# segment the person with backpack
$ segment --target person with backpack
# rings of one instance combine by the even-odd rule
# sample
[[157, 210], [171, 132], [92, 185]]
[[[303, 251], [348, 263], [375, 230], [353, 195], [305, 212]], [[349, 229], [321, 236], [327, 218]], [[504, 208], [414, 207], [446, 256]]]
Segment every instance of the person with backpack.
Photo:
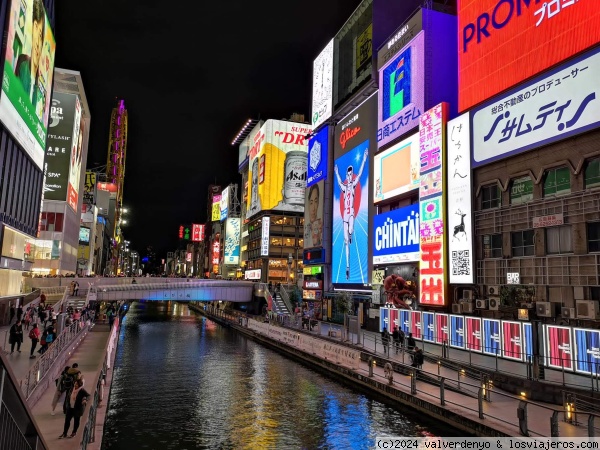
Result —
[[34, 323], [32, 328], [29, 332], [29, 337], [31, 340], [31, 345], [30, 358], [35, 358], [34, 352], [37, 346], [40, 336], [40, 332], [37, 323]]
[[52, 401], [51, 405], [52, 409], [51, 411], [51, 415], [54, 416], [56, 407], [63, 393], [73, 387], [73, 379], [66, 373], [70, 370], [70, 366], [66, 366], [57, 379], [55, 380], [56, 388]]
[[409, 352], [413, 351], [414, 350], [416, 346], [416, 342], [412, 334], [413, 333], [409, 333], [407, 340], [407, 347]]
[[424, 362], [424, 357], [422, 349], [415, 347], [414, 352], [412, 356], [412, 362], [411, 366], [420, 369], [422, 366]]

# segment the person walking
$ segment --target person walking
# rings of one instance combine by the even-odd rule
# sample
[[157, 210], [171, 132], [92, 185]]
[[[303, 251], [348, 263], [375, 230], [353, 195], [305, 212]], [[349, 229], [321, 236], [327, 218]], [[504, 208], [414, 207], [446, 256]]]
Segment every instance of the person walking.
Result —
[[409, 352], [413, 351], [414, 350], [416, 346], [416, 342], [412, 334], [413, 333], [409, 333], [407, 340], [407, 347]]
[[18, 321], [21, 321], [23, 316], [23, 310], [22, 305], [18, 305], [16, 312], [16, 316]]
[[70, 377], [67, 372], [68, 372], [71, 366], [66, 366], [59, 376], [55, 381], [56, 385], [56, 389], [51, 403], [51, 415], [54, 416], [56, 407], [63, 393], [65, 393], [68, 389], [70, 384], [71, 389], [73, 387], [73, 383], [69, 383]]
[[74, 296], [76, 297], [78, 296], [79, 288], [79, 283], [76, 281], [74, 281]]
[[422, 349], [415, 347], [414, 352], [412, 356], [412, 362], [411, 366], [416, 368], [421, 369], [424, 361], [424, 357]]
[[399, 331], [398, 327], [396, 326], [393, 331], [392, 336], [395, 349], [395, 353], [398, 354], [400, 344]]
[[390, 335], [386, 327], [384, 327], [382, 333], [381, 331], [381, 336], [382, 342], [384, 349], [384, 353], [388, 354], [389, 356], [389, 347]]
[[15, 324], [11, 326], [10, 331], [9, 343], [11, 344], [11, 356], [14, 352], [15, 343], [17, 346], [17, 350], [20, 354], [21, 351], [20, 348], [23, 341], [23, 329], [21, 321], [17, 320]]
[[16, 311], [14, 306], [11, 302], [11, 304], [9, 304], [9, 325], [11, 324], [14, 317], [15, 317]]
[[31, 345], [30, 358], [35, 358], [34, 352], [37, 346], [40, 336], [40, 331], [37, 323], [34, 323], [32, 328], [29, 333], [29, 337], [31, 340]]
[[[80, 423], [80, 419], [84, 412], [90, 395], [83, 387], [83, 380], [80, 379], [75, 382], [75, 385], [72, 390], [68, 392], [65, 401], [65, 413], [66, 413], [64, 425], [63, 434], [59, 436], [59, 440], [67, 437], [71, 438], [75, 437]], [[73, 419], [73, 429], [72, 434], [68, 435], [71, 419]]]
[[23, 320], [24, 328], [25, 326], [25, 331], [28, 331], [32, 318], [32, 309], [30, 306], [25, 313]]

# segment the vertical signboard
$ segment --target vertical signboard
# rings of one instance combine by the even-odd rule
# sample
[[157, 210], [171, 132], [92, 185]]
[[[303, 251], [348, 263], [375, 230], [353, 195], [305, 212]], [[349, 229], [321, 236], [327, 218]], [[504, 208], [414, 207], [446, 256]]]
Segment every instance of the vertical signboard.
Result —
[[8, 21], [4, 36], [6, 42], [2, 81], [2, 92], [0, 96], [0, 120], [38, 167], [43, 169], [44, 153], [46, 142], [54, 71], [55, 41], [52, 29], [44, 8], [43, 2], [39, 0], [13, 0], [7, 9]]
[[262, 217], [262, 223], [261, 246], [261, 256], [269, 256], [270, 238], [270, 220], [269, 216]]
[[218, 265], [220, 260], [220, 235], [221, 234], [217, 233], [213, 242], [212, 247], [212, 264], [214, 265]]
[[73, 135], [69, 169], [69, 177], [67, 198], [67, 202], [74, 211], [77, 211], [79, 199], [79, 189], [82, 166], [84, 129], [85, 123], [82, 117], [82, 110], [79, 98], [76, 99], [75, 116], [73, 127]]
[[523, 323], [523, 343], [524, 349], [523, 349], [526, 362], [533, 361], [534, 352], [533, 349], [533, 331], [531, 323]]
[[215, 194], [217, 195], [213, 195], [212, 200], [211, 217], [211, 221], [216, 222], [220, 221], [221, 214], [220, 209], [221, 198], [221, 194]]
[[96, 194], [96, 172], [86, 171], [86, 177], [84, 187], [84, 201], [89, 204], [96, 204], [95, 198]]
[[465, 316], [451, 315], [449, 316], [450, 322], [450, 340], [449, 342], [451, 347], [461, 348], [465, 348], [464, 330], [465, 332]]
[[204, 225], [202, 224], [192, 224], [192, 238], [191, 240], [195, 242], [199, 242], [204, 240]]
[[506, 321], [502, 321], [502, 356], [505, 358], [519, 360], [519, 361], [523, 359], [522, 337], [522, 325], [520, 322]]
[[466, 317], [466, 340], [465, 338], [466, 349], [469, 350], [478, 352], [482, 352], [482, 337], [481, 322], [481, 318], [473, 317]]
[[323, 243], [323, 226], [324, 190], [325, 188], [324, 181], [320, 181], [306, 190], [306, 196], [304, 224], [304, 248], [306, 249], [322, 247]]
[[226, 221], [226, 226], [224, 248], [224, 264], [237, 266], [239, 264], [241, 233], [241, 222], [240, 218], [229, 217]]
[[444, 199], [443, 194], [445, 178], [444, 173], [444, 152], [447, 109], [447, 104], [441, 103], [428, 111], [421, 116], [419, 128], [420, 152], [420, 175], [421, 179], [419, 192], [421, 213], [420, 218], [420, 250], [421, 254], [420, 281], [420, 304], [432, 306], [446, 306], [444, 266], [445, 255], [444, 234]]
[[435, 313], [431, 312], [422, 312], [422, 320], [423, 340], [427, 342], [435, 342]]
[[472, 195], [470, 145], [470, 127], [469, 114], [467, 113], [448, 122], [447, 131], [448, 140], [447, 153], [447, 191], [448, 215], [449, 279], [450, 284], [474, 284], [474, 263], [472, 225]]
[[332, 39], [313, 62], [313, 78], [312, 101], [312, 126], [316, 128], [331, 116], [333, 108], [333, 69], [334, 47], [334, 40]]
[[574, 328], [575, 346], [575, 368], [577, 372], [597, 375], [600, 371], [600, 330]]
[[329, 153], [329, 126], [325, 126], [317, 133], [310, 138], [309, 143], [307, 177], [307, 188], [318, 182], [327, 178], [327, 169]]
[[228, 215], [229, 201], [230, 193], [230, 189], [231, 188], [227, 187], [222, 191], [221, 195], [220, 204], [220, 221], [223, 221], [227, 219]]
[[421, 311], [410, 311], [410, 331], [415, 339], [422, 340], [422, 316]]
[[406, 310], [399, 310], [400, 329], [404, 331], [406, 335], [411, 332], [410, 327], [410, 311]]
[[393, 331], [395, 327], [399, 326], [400, 319], [399, 318], [399, 310], [395, 308], [390, 308], [389, 311], [389, 324], [388, 329], [391, 333]]
[[435, 342], [438, 344], [443, 344], [448, 343], [450, 334], [449, 331], [448, 314], [440, 313], [435, 313], [435, 330], [436, 328], [435, 337]]
[[571, 328], [559, 326], [547, 325], [545, 329], [546, 362], [548, 367], [559, 369], [573, 370], [571, 332]]
[[369, 191], [369, 173], [370, 155], [374, 149], [374, 124], [376, 112], [376, 96], [373, 95], [339, 123], [335, 130], [334, 152], [335, 156], [334, 172], [335, 176], [333, 195], [332, 258], [332, 283], [337, 284], [367, 284], [369, 280], [369, 272], [368, 249], [370, 196]]
[[500, 321], [493, 319], [487, 319], [482, 319], [483, 325], [483, 353], [491, 355], [501, 355], [501, 342]]
[[380, 308], [379, 312], [380, 316], [379, 327], [379, 331], [382, 332], [384, 327], [389, 330], [389, 321], [390, 321], [389, 317], [389, 313], [390, 309], [388, 308]]

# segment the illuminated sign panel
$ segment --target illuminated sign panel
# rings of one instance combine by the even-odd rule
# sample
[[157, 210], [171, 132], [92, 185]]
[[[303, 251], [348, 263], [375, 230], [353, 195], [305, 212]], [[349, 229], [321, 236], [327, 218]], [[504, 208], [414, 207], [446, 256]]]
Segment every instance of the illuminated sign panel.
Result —
[[472, 223], [472, 195], [470, 149], [470, 128], [469, 115], [465, 114], [448, 122], [447, 131], [448, 142], [447, 149], [448, 175], [447, 182], [448, 224], [449, 234], [448, 238], [449, 256], [449, 280], [451, 284], [474, 284], [474, 261]]
[[323, 225], [324, 191], [325, 189], [324, 180], [306, 189], [306, 198], [304, 224], [304, 248], [314, 248], [323, 246]]
[[575, 346], [575, 367], [578, 372], [590, 374], [593, 373], [597, 373], [600, 363], [600, 330], [595, 330], [575, 328], [574, 330]]
[[600, 11], [597, 2], [585, 0], [554, 0], [550, 1], [530, 0], [463, 0], [458, 3], [459, 53], [459, 109], [462, 111], [495, 95], [598, 43], [600, 39]]
[[84, 129], [85, 123], [82, 117], [82, 112], [81, 105], [77, 97], [76, 105], [71, 154], [69, 168], [69, 177], [67, 202], [74, 211], [77, 211], [79, 199], [79, 189], [82, 166]]
[[327, 177], [327, 169], [329, 149], [329, 126], [326, 126], [309, 139], [308, 163], [307, 174], [307, 187], [309, 187], [321, 180], [325, 180]]
[[466, 337], [465, 341], [467, 350], [482, 352], [482, 340], [481, 319], [473, 317], [466, 317]]
[[260, 130], [257, 141], [249, 152], [248, 198], [246, 218], [249, 218], [264, 210], [303, 212], [307, 172], [307, 155], [308, 147], [306, 137], [312, 130], [310, 125], [286, 121], [274, 120], [267, 120]]
[[553, 368], [571, 370], [573, 369], [573, 352], [571, 336], [571, 328], [559, 326], [547, 325], [545, 327], [545, 341], [547, 366]]
[[88, 245], [90, 241], [90, 228], [86, 227], [80, 227], [79, 234], [79, 244], [86, 245]]
[[252, 280], [257, 280], [261, 279], [261, 274], [262, 270], [260, 269], [254, 269], [252, 270], [246, 270], [244, 276], [245, 274], [245, 279]]
[[220, 235], [221, 234], [217, 233], [212, 245], [212, 263], [213, 265], [217, 265], [219, 264], [220, 256]]
[[211, 220], [211, 221], [216, 222], [220, 221], [221, 215], [221, 209], [220, 205], [221, 199], [221, 194], [216, 194], [218, 195], [213, 195], [212, 199]]
[[506, 321], [502, 321], [502, 357], [509, 359], [513, 359], [521, 361], [523, 358], [523, 351], [522, 326], [520, 322]]
[[419, 125], [419, 118], [425, 107], [425, 31], [421, 31], [415, 38], [384, 66], [379, 70], [379, 91], [378, 128], [377, 135], [378, 147], [381, 147], [411, 130]]
[[419, 211], [419, 204], [414, 204], [374, 216], [373, 223], [374, 228], [373, 255], [373, 260], [374, 264], [379, 264], [394, 263], [406, 261], [419, 261], [420, 257], [419, 244], [420, 244]]
[[474, 167], [511, 156], [596, 128], [600, 125], [600, 87], [597, 81], [600, 77], [600, 47], [588, 54], [564, 64], [502, 96], [489, 101], [475, 110], [472, 116], [473, 154], [473, 163]]
[[223, 190], [221, 194], [220, 205], [220, 221], [224, 221], [228, 216], [229, 202], [230, 192], [230, 188], [228, 187]]
[[[7, 9], [8, 25], [5, 31], [6, 49], [3, 68], [2, 87], [0, 98], [0, 120], [39, 168], [43, 168], [44, 154], [51, 101], [51, 94], [53, 82], [55, 47], [55, 41], [49, 20], [42, 4], [32, 0], [13, 0]], [[36, 7], [41, 5], [41, 11]]]
[[501, 339], [500, 322], [499, 320], [482, 318], [483, 326], [483, 353], [491, 355], [501, 355]]
[[205, 229], [203, 224], [192, 224], [192, 238], [191, 240], [195, 242], [199, 242], [204, 240]]
[[421, 182], [420, 187], [420, 247], [421, 255], [420, 274], [420, 305], [441, 306], [446, 306], [444, 264], [445, 257], [444, 232], [445, 228], [444, 217], [444, 193], [445, 169], [443, 165], [447, 109], [447, 104], [442, 103], [423, 114], [420, 119], [419, 133], [420, 137]]
[[333, 108], [333, 66], [334, 42], [333, 38], [313, 62], [313, 78], [312, 101], [312, 126], [316, 128], [331, 116]]
[[240, 218], [229, 217], [226, 222], [226, 230], [224, 248], [224, 264], [229, 265], [239, 265], [241, 234], [241, 222]]
[[261, 253], [260, 251], [261, 256], [269, 256], [269, 247], [270, 241], [269, 243], [270, 233], [270, 218], [267, 216], [262, 218], [262, 223], [261, 246]]
[[390, 148], [374, 156], [374, 202], [377, 203], [407, 192], [414, 189], [418, 189], [420, 184], [419, 134], [415, 133], [414, 135], [394, 145]]
[[449, 316], [450, 326], [450, 338], [449, 343], [451, 347], [461, 348], [465, 348], [465, 316], [451, 315]]

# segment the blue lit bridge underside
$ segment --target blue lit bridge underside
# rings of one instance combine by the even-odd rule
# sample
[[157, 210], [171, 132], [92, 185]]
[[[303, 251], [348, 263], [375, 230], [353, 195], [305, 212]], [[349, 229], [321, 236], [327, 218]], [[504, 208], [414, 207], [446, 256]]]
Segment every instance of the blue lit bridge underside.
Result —
[[[214, 301], [247, 302], [252, 300], [254, 282], [232, 281], [191, 280], [187, 282], [161, 283], [144, 283], [142, 278], [138, 284], [121, 285], [101, 285], [95, 287], [97, 301], [106, 301], [131, 300], [133, 299], [161, 301]], [[89, 300], [94, 300], [92, 293]]]

